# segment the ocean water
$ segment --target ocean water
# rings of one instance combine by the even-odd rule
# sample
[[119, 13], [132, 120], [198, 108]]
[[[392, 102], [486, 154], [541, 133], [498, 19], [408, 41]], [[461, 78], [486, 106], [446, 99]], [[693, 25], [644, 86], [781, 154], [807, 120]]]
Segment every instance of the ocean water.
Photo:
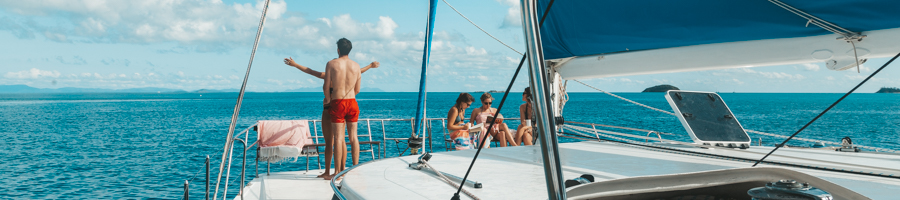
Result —
[[[233, 93], [216, 93], [200, 94], [0, 94], [0, 158], [0, 197], [18, 199], [178, 199], [182, 196], [184, 180], [191, 180], [191, 197], [203, 197], [203, 166], [206, 155], [212, 158], [213, 178], [218, 169], [218, 165], [237, 95]], [[798, 137], [832, 141], [848, 136], [857, 144], [900, 150], [900, 94], [853, 94], [801, 133]], [[842, 94], [792, 94], [722, 93], [722, 97], [746, 129], [786, 135], [793, 133], [838, 98]], [[631, 104], [601, 93], [572, 93], [564, 111], [565, 120], [633, 127], [672, 133], [663, 138], [684, 141], [690, 140], [680, 122], [674, 117]], [[318, 93], [248, 93], [245, 97], [236, 129], [242, 131], [258, 120], [320, 119], [322, 95]], [[415, 111], [416, 93], [361, 93], [358, 97], [362, 118], [392, 119], [411, 118]], [[444, 117], [459, 93], [428, 93], [428, 117]], [[620, 93], [621, 96], [664, 110], [671, 110], [662, 93]], [[387, 122], [384, 129], [389, 138], [405, 138], [409, 136], [410, 123], [406, 122]], [[521, 93], [511, 93], [502, 113], [507, 118], [518, 117], [518, 107], [521, 103]], [[305, 170], [306, 162], [302, 158], [294, 162], [272, 164], [272, 171]], [[401, 143], [387, 142], [384, 148], [375, 149], [393, 157], [402, 150]], [[370, 127], [361, 122], [360, 130], [372, 129], [374, 140], [381, 140], [381, 123], [373, 121]], [[240, 176], [240, 146], [235, 151], [231, 174], [233, 178]], [[248, 154], [247, 182], [254, 177], [255, 169], [252, 160], [256, 152], [252, 147]], [[782, 139], [750, 134], [754, 141], [761, 139], [764, 144], [778, 143]], [[442, 135], [436, 135], [432, 145], [435, 151], [443, 150]], [[232, 179], [228, 197], [235, 196], [237, 182]], [[435, 123], [434, 135], [442, 133], [439, 123]], [[793, 141], [788, 145], [811, 145], [805, 142]], [[248, 140], [256, 141], [252, 131]], [[506, 121], [513, 127], [517, 126], [517, 122]], [[372, 160], [365, 153], [362, 160]], [[499, 102], [501, 94], [494, 94]], [[563, 138], [562, 142], [574, 142]]]

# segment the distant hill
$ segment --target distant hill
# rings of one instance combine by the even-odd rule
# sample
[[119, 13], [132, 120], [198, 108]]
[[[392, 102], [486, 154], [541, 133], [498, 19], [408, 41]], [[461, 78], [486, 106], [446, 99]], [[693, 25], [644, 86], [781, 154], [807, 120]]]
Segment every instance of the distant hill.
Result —
[[[36, 88], [25, 85], [0, 85], [0, 93], [235, 93], [239, 92], [239, 89], [222, 89], [218, 90], [214, 89], [203, 89], [192, 91], [187, 91], [179, 89], [157, 88], [151, 87], [141, 88], [119, 89], [82, 88], [67, 87], [61, 88]], [[322, 92], [322, 88], [318, 87], [311, 87], [309, 88], [301, 88], [283, 91], [284, 92]], [[383, 90], [376, 88], [367, 88], [363, 87], [360, 92], [384, 92]]]
[[36, 88], [25, 85], [0, 85], [0, 93], [185, 93], [186, 91], [177, 89], [157, 88], [148, 87], [144, 88], [118, 89], [110, 89], [88, 88], [79, 88], [69, 87], [50, 89], [52, 88]]
[[886, 87], [882, 87], [881, 89], [874, 93], [900, 93], [900, 88]]
[[190, 92], [192, 93], [225, 93], [240, 92], [240, 90], [238, 89], [225, 89], [221, 90], [205, 89], [202, 89], [194, 91]]
[[662, 84], [664, 85], [659, 85], [647, 88], [641, 92], [665, 92], [669, 90], [680, 90], [680, 89], [674, 86], [666, 84]]
[[[285, 92], [322, 92], [322, 88], [320, 87], [309, 87], [305, 88], [300, 88], [288, 90], [283, 91]], [[364, 92], [386, 92], [382, 90], [377, 88], [370, 88], [364, 87], [359, 91]]]

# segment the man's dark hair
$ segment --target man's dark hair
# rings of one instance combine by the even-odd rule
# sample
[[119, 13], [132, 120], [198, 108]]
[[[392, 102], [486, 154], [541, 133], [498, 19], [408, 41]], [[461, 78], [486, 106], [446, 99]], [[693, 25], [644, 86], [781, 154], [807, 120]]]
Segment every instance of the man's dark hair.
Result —
[[352, 48], [352, 44], [351, 43], [348, 39], [344, 38], [342, 38], [337, 41], [338, 50], [339, 52], [339, 56], [341, 56], [348, 55], [350, 52]]

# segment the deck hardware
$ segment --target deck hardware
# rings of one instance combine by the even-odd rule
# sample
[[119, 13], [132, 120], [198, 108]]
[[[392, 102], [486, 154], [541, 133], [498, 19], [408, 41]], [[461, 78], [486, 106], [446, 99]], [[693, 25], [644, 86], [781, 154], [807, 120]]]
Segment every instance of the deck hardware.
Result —
[[832, 200], [833, 196], [825, 191], [811, 186], [807, 183], [802, 183], [792, 180], [779, 180], [781, 181], [767, 183], [764, 187], [753, 188], [747, 192], [753, 199], [766, 200], [798, 199]]
[[205, 199], [207, 200], [209, 199], [209, 195], [210, 177], [210, 158], [208, 154], [206, 157], [206, 164], [205, 162], [206, 168], [206, 174], [205, 179], [206, 179], [205, 183], [206, 187], [205, 192]]
[[188, 180], [185, 180], [184, 187], [184, 197], [182, 197], [186, 200], [189, 199], [189, 184]]
[[584, 174], [579, 177], [574, 179], [570, 179], [565, 181], [565, 187], [568, 188], [579, 185], [584, 184], [591, 183], [595, 181], [594, 176], [593, 176], [589, 174]]
[[[652, 134], [655, 133], [660, 140], [662, 140], [660, 133], [656, 131], [649, 131], [647, 134], [647, 138], [648, 137]], [[645, 142], [649, 142], [649, 139], [645, 139]], [[594, 129], [596, 129], [595, 127]], [[599, 139], [599, 136], [598, 137]]]
[[856, 147], [853, 147], [852, 143], [852, 139], [849, 137], [845, 137], [841, 139], [841, 148], [835, 149], [835, 151], [848, 152], [860, 152], [860, 149]]

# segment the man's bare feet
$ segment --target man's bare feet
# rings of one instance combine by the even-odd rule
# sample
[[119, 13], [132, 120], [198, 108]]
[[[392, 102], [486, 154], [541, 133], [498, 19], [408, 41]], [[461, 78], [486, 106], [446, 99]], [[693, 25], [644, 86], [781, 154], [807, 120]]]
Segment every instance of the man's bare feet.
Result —
[[331, 180], [334, 176], [335, 175], [327, 174], [329, 175], [323, 174], [321, 177], [325, 180]]
[[329, 173], [325, 173], [321, 174], [315, 177], [320, 178], [324, 178], [324, 177], [329, 175]]

